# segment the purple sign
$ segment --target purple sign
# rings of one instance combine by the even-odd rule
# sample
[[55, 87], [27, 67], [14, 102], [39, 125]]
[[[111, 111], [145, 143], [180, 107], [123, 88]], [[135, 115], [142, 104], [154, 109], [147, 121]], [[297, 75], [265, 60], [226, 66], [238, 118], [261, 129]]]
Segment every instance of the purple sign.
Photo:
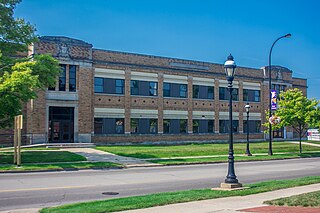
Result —
[[276, 110], [277, 108], [277, 91], [276, 90], [272, 90], [271, 93], [271, 108], [272, 110]]

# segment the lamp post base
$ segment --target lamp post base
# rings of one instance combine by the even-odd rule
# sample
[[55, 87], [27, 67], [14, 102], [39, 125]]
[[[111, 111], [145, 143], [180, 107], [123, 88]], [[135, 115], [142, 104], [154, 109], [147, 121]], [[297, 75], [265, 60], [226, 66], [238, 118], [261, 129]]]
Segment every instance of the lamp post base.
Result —
[[220, 186], [220, 188], [225, 189], [231, 189], [242, 188], [242, 184], [240, 183], [221, 183]]

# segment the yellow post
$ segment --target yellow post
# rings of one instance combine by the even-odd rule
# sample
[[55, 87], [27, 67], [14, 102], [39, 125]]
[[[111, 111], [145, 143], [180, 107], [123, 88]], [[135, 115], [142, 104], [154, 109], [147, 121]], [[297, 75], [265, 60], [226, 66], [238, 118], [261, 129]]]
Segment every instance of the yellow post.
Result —
[[17, 164], [17, 143], [18, 145], [17, 140], [17, 116], [15, 116], [14, 119], [14, 164]]
[[22, 115], [15, 116], [17, 117], [17, 165], [18, 167], [21, 166], [21, 130], [23, 126], [22, 124], [23, 120], [23, 119]]

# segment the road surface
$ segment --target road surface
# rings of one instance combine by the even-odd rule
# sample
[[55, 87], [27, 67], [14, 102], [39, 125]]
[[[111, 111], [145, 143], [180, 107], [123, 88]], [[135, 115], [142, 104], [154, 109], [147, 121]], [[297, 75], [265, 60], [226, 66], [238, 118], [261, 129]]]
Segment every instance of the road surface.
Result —
[[[116, 169], [112, 170], [88, 170], [82, 171], [48, 172], [9, 174], [0, 174], [0, 211], [16, 209], [38, 208], [82, 201], [95, 200], [146, 194], [159, 192], [218, 187], [221, 182], [223, 182], [227, 172], [227, 163], [220, 164], [195, 165], [181, 166], [171, 166], [144, 168]], [[236, 162], [235, 167], [238, 178], [240, 183], [252, 183], [266, 180], [287, 179], [306, 176], [320, 175], [320, 158], [309, 158], [307, 159], [300, 159], [269, 161], [251, 162]]]

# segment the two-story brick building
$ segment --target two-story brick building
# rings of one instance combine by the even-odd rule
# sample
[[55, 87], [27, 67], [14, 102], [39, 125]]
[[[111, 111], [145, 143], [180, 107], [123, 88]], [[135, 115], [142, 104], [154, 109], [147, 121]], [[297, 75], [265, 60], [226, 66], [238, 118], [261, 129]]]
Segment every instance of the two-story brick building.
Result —
[[[62, 72], [54, 88], [49, 88], [38, 93], [38, 98], [29, 102], [25, 109], [25, 126], [24, 133], [28, 135], [32, 143], [68, 143], [72, 142], [115, 143], [154, 142], [223, 141], [228, 139], [228, 93], [226, 87], [227, 83], [224, 71], [223, 64], [219, 64], [196, 61], [96, 49], [90, 44], [82, 41], [65, 37], [44, 36], [32, 48], [31, 54], [51, 54], [60, 61]], [[244, 106], [247, 102], [251, 105], [249, 124], [250, 138], [257, 140], [265, 140], [265, 135], [262, 131], [261, 123], [265, 122], [265, 111], [268, 107], [268, 70], [265, 68], [257, 69], [238, 66], [234, 81], [233, 112], [235, 140], [244, 140], [246, 136], [246, 115]], [[272, 71], [272, 83], [277, 91], [292, 87], [297, 87], [305, 93], [307, 88], [306, 79], [294, 78], [291, 71], [282, 67], [274, 67]], [[274, 137], [293, 138], [292, 129], [286, 128], [274, 133]]]

